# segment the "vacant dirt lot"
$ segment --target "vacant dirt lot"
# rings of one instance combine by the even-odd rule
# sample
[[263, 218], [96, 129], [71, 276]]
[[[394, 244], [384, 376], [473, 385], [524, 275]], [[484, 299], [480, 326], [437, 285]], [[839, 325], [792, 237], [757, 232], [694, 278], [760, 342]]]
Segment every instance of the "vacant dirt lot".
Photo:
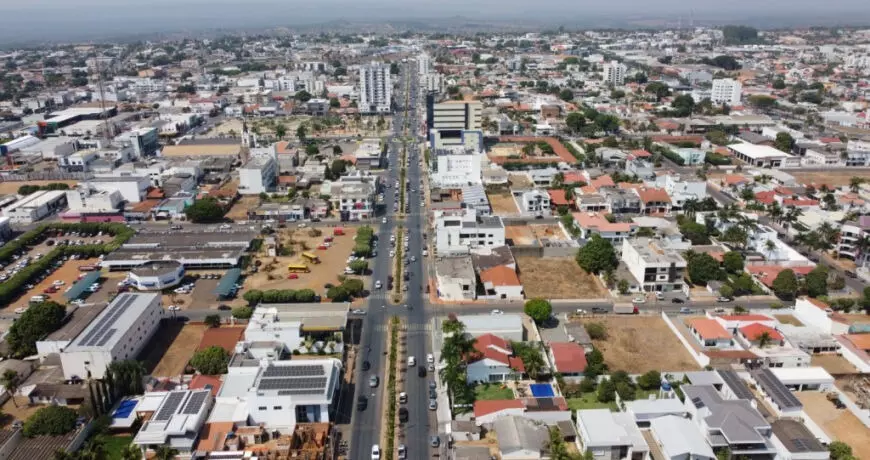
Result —
[[826, 397], [823, 392], [796, 392], [795, 394], [804, 406], [804, 410], [810, 417], [815, 422], [833, 439], [842, 441], [852, 446], [854, 458], [865, 459], [870, 459], [870, 430], [856, 417], [847, 409], [837, 409]]
[[549, 240], [566, 241], [570, 239], [558, 224], [530, 224], [529, 227], [538, 240], [549, 239]]
[[512, 188], [533, 188], [534, 185], [530, 178], [526, 174], [522, 173], [509, 173], [508, 178], [509, 182]]
[[505, 227], [505, 235], [506, 239], [511, 241], [515, 245], [530, 245], [535, 243], [536, 239], [532, 229], [525, 225], [511, 225]]
[[860, 177], [865, 179], [870, 179], [870, 171], [859, 169], [853, 170], [843, 170], [816, 172], [786, 171], [801, 183], [808, 184], [814, 184], [817, 188], [826, 183], [830, 188], [844, 186], [848, 186], [852, 177]]
[[76, 185], [79, 181], [71, 180], [56, 180], [42, 181], [36, 180], [38, 181], [16, 182], [0, 182], [0, 195], [15, 194], [22, 185], [31, 185], [44, 186], [53, 183], [65, 183], [72, 187]]
[[[321, 295], [327, 282], [336, 284], [338, 275], [342, 274], [354, 245], [356, 229], [345, 227], [345, 236], [335, 236], [330, 248], [322, 250], [316, 248], [326, 237], [332, 235], [332, 228], [323, 228], [321, 236], [311, 236], [308, 229], [281, 229], [275, 236], [281, 240], [282, 246], [292, 247], [292, 255], [273, 257], [268, 257], [263, 253], [256, 258], [261, 262], [260, 272], [247, 277], [244, 285], [244, 289], [312, 289]], [[307, 264], [311, 273], [298, 273], [298, 279], [288, 279], [288, 264]], [[306, 261], [302, 256], [303, 251], [317, 255], [322, 263], [314, 264]], [[386, 243], [381, 242], [380, 250], [388, 250]]]
[[519, 257], [517, 261], [519, 269], [519, 275], [527, 297], [540, 297], [550, 299], [572, 299], [601, 298], [606, 297], [605, 290], [596, 277], [589, 274], [579, 267], [573, 258], [553, 258]]
[[152, 375], [159, 377], [174, 377], [182, 374], [187, 364], [198, 347], [207, 328], [205, 325], [187, 325], [182, 322], [173, 320], [164, 320], [159, 330], [157, 331], [143, 354], [143, 360], [147, 370], [153, 367]]
[[252, 195], [242, 197], [237, 201], [236, 201], [227, 213], [226, 217], [235, 221], [246, 220], [248, 219], [248, 212], [254, 210], [260, 205], [260, 196]]
[[602, 351], [606, 362], [611, 370], [624, 370], [631, 374], [644, 373], [651, 370], [666, 371], [676, 371], [699, 370], [698, 366], [662, 319], [657, 317], [639, 316], [603, 316], [601, 317], [582, 319], [583, 324], [595, 322], [605, 325], [608, 336], [607, 340], [593, 340], [595, 347]]
[[859, 373], [858, 369], [844, 358], [840, 356], [829, 354], [825, 355], [813, 355], [811, 359], [811, 365], [821, 367], [831, 374], [848, 374]]
[[494, 214], [499, 215], [514, 215], [519, 213], [518, 209], [514, 200], [510, 193], [503, 192], [501, 193], [491, 193], [487, 194], [491, 206]]

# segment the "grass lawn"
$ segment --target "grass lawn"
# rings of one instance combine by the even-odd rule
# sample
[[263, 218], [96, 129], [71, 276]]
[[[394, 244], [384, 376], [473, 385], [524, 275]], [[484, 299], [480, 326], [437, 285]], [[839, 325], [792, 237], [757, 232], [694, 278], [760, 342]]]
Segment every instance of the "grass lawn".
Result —
[[499, 384], [483, 384], [475, 386], [474, 391], [476, 400], [510, 400], [515, 399], [513, 391], [509, 388], [504, 388]]
[[612, 411], [616, 411], [617, 407], [615, 402], [606, 403], [602, 403], [597, 400], [597, 393], [593, 392], [589, 393], [585, 393], [582, 397], [576, 398], [567, 398], [566, 401], [570, 410], [573, 411], [585, 409], [600, 409], [604, 408], [609, 409]]
[[125, 447], [130, 444], [132, 440], [132, 436], [104, 436], [105, 443], [106, 459], [109, 460], [122, 460], [122, 452]]

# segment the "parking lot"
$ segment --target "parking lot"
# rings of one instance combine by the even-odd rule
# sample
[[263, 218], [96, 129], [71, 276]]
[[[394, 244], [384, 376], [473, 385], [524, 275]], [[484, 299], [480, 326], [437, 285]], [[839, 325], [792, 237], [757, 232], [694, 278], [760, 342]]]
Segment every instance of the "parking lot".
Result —
[[[193, 310], [216, 309], [220, 303], [235, 306], [240, 305], [244, 302], [240, 300], [241, 294], [237, 295], [236, 299], [230, 300], [218, 300], [215, 290], [225, 272], [208, 271], [210, 272], [188, 272], [180, 284], [167, 290], [163, 296], [163, 302], [167, 307], [175, 305], [181, 310]], [[192, 289], [188, 290], [183, 287], [192, 285]]]
[[[93, 265], [97, 263], [97, 259], [72, 259], [66, 261], [41, 281], [35, 284], [20, 297], [16, 301], [2, 309], [2, 314], [12, 314], [17, 311], [20, 312], [27, 307], [31, 298], [38, 295], [46, 296], [48, 300], [52, 300], [59, 303], [66, 304], [67, 300], [63, 296], [66, 290], [73, 285], [84, 272], [80, 271], [79, 267], [87, 265]], [[52, 293], [46, 292], [55, 282], [58, 282], [57, 291]]]

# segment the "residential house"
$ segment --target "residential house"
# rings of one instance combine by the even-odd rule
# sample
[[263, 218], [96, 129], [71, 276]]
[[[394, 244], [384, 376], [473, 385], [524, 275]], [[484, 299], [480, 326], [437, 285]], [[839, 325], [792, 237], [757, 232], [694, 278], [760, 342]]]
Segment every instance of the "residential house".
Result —
[[641, 213], [642, 205], [641, 199], [634, 189], [626, 189], [620, 188], [618, 189], [604, 189], [603, 194], [609, 206], [610, 212], [618, 214], [621, 213], [636, 214]]
[[553, 365], [554, 371], [559, 373], [564, 377], [582, 377], [586, 368], [587, 362], [584, 348], [573, 342], [552, 342], [548, 344], [549, 348], [549, 358]]
[[526, 214], [531, 214], [537, 216], [549, 215], [550, 213], [551, 202], [549, 194], [545, 191], [535, 189], [527, 191], [519, 192], [514, 194], [516, 200], [521, 213]]
[[678, 251], [663, 247], [659, 242], [649, 238], [624, 239], [622, 247], [622, 260], [635, 280], [635, 285], [642, 286], [644, 292], [662, 292], [681, 291], [685, 288], [683, 282], [687, 265], [686, 261]]
[[549, 441], [549, 429], [542, 423], [520, 416], [508, 416], [497, 418], [493, 423], [493, 431], [498, 432], [498, 444], [499, 452], [501, 460], [530, 460], [541, 459], [546, 454]]
[[861, 216], [857, 222], [853, 221], [846, 221], [841, 226], [839, 234], [839, 239], [835, 248], [839, 257], [843, 257], [855, 261], [858, 266], [866, 266], [870, 256], [870, 245], [865, 246], [865, 242], [870, 242], [868, 239], [868, 230], [870, 230], [870, 216]]
[[438, 297], [444, 300], [474, 300], [476, 296], [476, 276], [470, 256], [464, 256], [442, 257], [436, 260], [435, 267], [436, 271], [437, 293]]
[[636, 176], [642, 180], [651, 180], [655, 178], [655, 169], [652, 163], [638, 158], [631, 161], [626, 161], [624, 172], [627, 174]]
[[697, 318], [688, 322], [689, 330], [703, 348], [733, 348], [734, 344], [733, 336], [720, 324], [715, 320], [708, 318]]
[[509, 341], [491, 334], [484, 334], [476, 338], [474, 345], [476, 353], [467, 360], [466, 374], [468, 383], [482, 382], [484, 383], [509, 381], [519, 377], [525, 370], [522, 360], [513, 354]]
[[666, 460], [716, 460], [717, 457], [703, 435], [692, 421], [676, 415], [668, 415], [650, 420], [650, 430], [652, 437]]
[[485, 424], [492, 423], [496, 420], [508, 416], [522, 416], [525, 411], [525, 405], [521, 399], [512, 399], [510, 400], [478, 400], [474, 402], [473, 411], [475, 422], [478, 426]]
[[462, 315], [457, 317], [458, 321], [462, 322], [465, 326], [466, 335], [470, 337], [475, 337], [487, 334], [491, 334], [509, 341], [521, 341], [525, 340], [525, 335], [523, 325], [523, 317], [517, 314], [487, 315]]
[[519, 300], [524, 299], [524, 293], [523, 286], [514, 268], [502, 265], [479, 271], [478, 275], [485, 294], [478, 295], [478, 298], [504, 299]]
[[759, 323], [753, 323], [739, 328], [736, 336], [739, 342], [746, 347], [757, 347], [774, 345], [775, 346], [781, 346], [785, 343], [783, 335], [775, 329], [769, 326]]
[[505, 245], [505, 229], [501, 218], [494, 216], [479, 216], [475, 210], [468, 209], [458, 213], [436, 213], [435, 220], [435, 245], [438, 255], [461, 254], [467, 253], [471, 248], [484, 247], [495, 247]]
[[576, 415], [577, 430], [579, 435], [577, 442], [577, 446], [580, 452], [591, 452], [595, 458], [604, 458], [620, 460], [648, 460], [650, 456], [649, 448], [642, 433], [633, 419], [632, 415], [624, 412], [612, 412], [608, 409], [591, 409], [589, 410], [577, 410]]
[[668, 193], [665, 189], [655, 187], [653, 188], [642, 187], [634, 190], [640, 199], [641, 207], [640, 212], [643, 214], [668, 214], [671, 210], [671, 199]]
[[606, 215], [590, 212], [584, 213], [582, 212], [572, 213], [574, 226], [580, 231], [580, 238], [586, 240], [591, 239], [592, 235], [597, 235], [604, 239], [609, 241], [617, 250], [621, 249], [624, 241], [629, 238], [637, 227], [635, 224], [624, 222], [611, 222], [607, 220]]

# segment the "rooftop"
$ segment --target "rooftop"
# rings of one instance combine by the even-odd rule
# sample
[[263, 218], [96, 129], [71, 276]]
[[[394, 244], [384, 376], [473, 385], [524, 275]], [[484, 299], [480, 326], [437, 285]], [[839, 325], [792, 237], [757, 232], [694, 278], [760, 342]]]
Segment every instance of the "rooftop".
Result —
[[788, 451], [796, 454], [810, 452], [827, 452], [827, 450], [817, 439], [817, 438], [805, 425], [798, 421], [786, 419], [780, 419], [775, 421], [771, 424], [773, 433]]
[[94, 351], [113, 349], [123, 337], [127, 330], [134, 326], [142, 314], [151, 304], [155, 299], [159, 299], [159, 294], [153, 293], [122, 293], [115, 298], [75, 339], [65, 351], [69, 352]]
[[72, 310], [67, 317], [66, 321], [61, 328], [47, 336], [43, 341], [65, 341], [74, 339], [78, 335], [105, 309], [108, 304], [104, 303], [98, 303], [84, 307], [77, 307]]
[[691, 401], [699, 411], [699, 415], [704, 418], [710, 430], [718, 430], [729, 444], [756, 444], [765, 443], [766, 439], [758, 430], [769, 428], [769, 424], [756, 409], [752, 407], [749, 400], [740, 399], [736, 400], [725, 400], [722, 396], [713, 386], [700, 385], [683, 385], [681, 388], [687, 400]]

